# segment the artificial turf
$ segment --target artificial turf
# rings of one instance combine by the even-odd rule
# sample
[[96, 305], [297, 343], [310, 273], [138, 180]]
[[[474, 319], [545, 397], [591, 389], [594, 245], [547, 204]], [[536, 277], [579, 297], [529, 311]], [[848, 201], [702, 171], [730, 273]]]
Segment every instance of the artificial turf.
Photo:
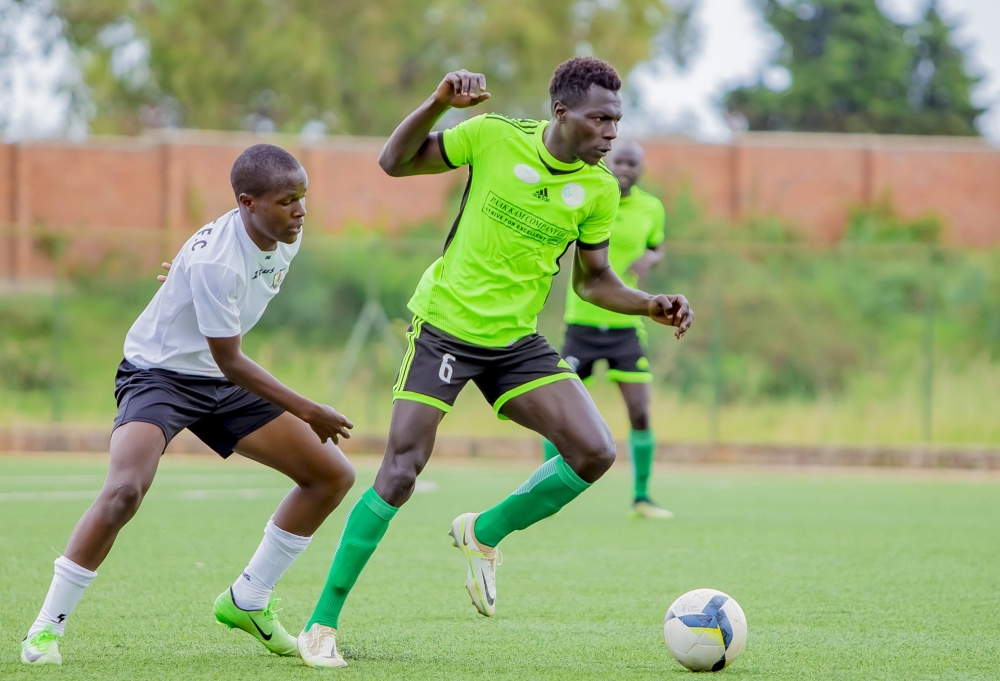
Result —
[[[896, 475], [846, 471], [657, 470], [652, 495], [678, 514], [670, 523], [626, 518], [629, 470], [619, 467], [558, 515], [504, 541], [505, 562], [498, 572], [498, 612], [492, 620], [478, 616], [465, 594], [463, 562], [445, 534], [454, 515], [498, 501], [527, 477], [530, 466], [432, 461], [422, 479], [437, 486], [415, 496], [395, 520], [348, 602], [341, 621], [340, 644], [350, 666], [345, 670], [310, 670], [297, 659], [269, 656], [251, 637], [214, 624], [211, 602], [235, 578], [257, 546], [266, 520], [288, 485], [281, 476], [248, 462], [167, 457], [139, 515], [129, 524], [68, 624], [61, 668], [27, 668], [18, 662], [19, 641], [35, 615], [51, 578], [52, 562], [100, 482], [106, 465], [101, 458], [0, 458], [0, 579], [5, 597], [0, 613], [0, 679], [206, 679], [295, 678], [408, 679], [679, 679], [691, 674], [672, 661], [662, 641], [662, 618], [672, 600], [689, 589], [706, 586], [724, 590], [740, 602], [749, 620], [748, 649], [722, 678], [786, 679], [996, 679], [999, 673], [1000, 478]], [[360, 459], [358, 485], [278, 586], [284, 624], [294, 634], [306, 620], [325, 577], [347, 510], [374, 477], [375, 461]]]

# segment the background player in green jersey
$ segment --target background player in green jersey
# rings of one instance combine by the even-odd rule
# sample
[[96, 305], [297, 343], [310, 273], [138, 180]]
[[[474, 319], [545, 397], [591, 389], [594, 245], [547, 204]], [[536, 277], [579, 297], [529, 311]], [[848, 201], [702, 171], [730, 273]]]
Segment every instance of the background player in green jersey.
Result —
[[[652, 379], [644, 349], [645, 331], [640, 317], [625, 315], [596, 306], [582, 299], [571, 285], [567, 291], [565, 318], [567, 329], [562, 355], [585, 382], [592, 374], [595, 361], [606, 360], [609, 366], [608, 378], [618, 384], [626, 404], [631, 428], [629, 444], [634, 473], [633, 516], [669, 519], [673, 514], [657, 506], [648, 495], [648, 484], [655, 452], [655, 441], [649, 422], [649, 385]], [[636, 142], [617, 143], [607, 163], [620, 184], [621, 198], [609, 245], [609, 262], [629, 286], [641, 285], [649, 271], [663, 256], [665, 211], [659, 199], [635, 186], [644, 168], [644, 152]], [[558, 455], [556, 447], [546, 439], [544, 443], [544, 459], [548, 460]]]
[[321, 598], [298, 643], [301, 657], [311, 666], [345, 666], [336, 648], [336, 629], [345, 599], [400, 506], [412, 495], [416, 479], [431, 455], [438, 425], [467, 381], [473, 380], [501, 418], [510, 419], [547, 437], [562, 454], [543, 464], [518, 490], [489, 510], [456, 517], [450, 532], [467, 565], [466, 587], [477, 610], [486, 617], [495, 613], [497, 546], [504, 537], [557, 512], [603, 475], [614, 462], [615, 444], [592, 399], [570, 367], [535, 330], [537, 313], [542, 309], [562, 257], [574, 241], [573, 285], [584, 300], [623, 314], [646, 315], [663, 324], [676, 326], [679, 339], [694, 319], [684, 296], [652, 295], [627, 287], [608, 265], [608, 240], [620, 197], [618, 182], [601, 160], [611, 149], [622, 113], [621, 82], [613, 67], [595, 58], [575, 58], [559, 66], [550, 83], [551, 121], [534, 121], [484, 113], [440, 134], [431, 130], [447, 109], [473, 107], [489, 98], [484, 75], [461, 71], [449, 73], [431, 96], [399, 125], [382, 150], [379, 165], [393, 177], [440, 172], [469, 165], [469, 177], [460, 211], [446, 241], [444, 253], [424, 274], [408, 307], [414, 314], [406, 352], [394, 390], [394, 405], [384, 461], [373, 484], [351, 510]]

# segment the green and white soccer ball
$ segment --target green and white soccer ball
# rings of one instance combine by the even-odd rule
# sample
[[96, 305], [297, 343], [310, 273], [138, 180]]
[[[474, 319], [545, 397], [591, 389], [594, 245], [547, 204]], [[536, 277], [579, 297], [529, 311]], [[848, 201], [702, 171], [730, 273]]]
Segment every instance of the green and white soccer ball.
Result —
[[704, 588], [691, 591], [681, 596], [670, 607], [664, 620], [664, 638], [669, 651], [680, 664], [692, 671], [720, 671], [730, 664], [741, 654], [746, 644], [747, 634], [746, 618], [739, 604], [725, 593], [712, 589]]

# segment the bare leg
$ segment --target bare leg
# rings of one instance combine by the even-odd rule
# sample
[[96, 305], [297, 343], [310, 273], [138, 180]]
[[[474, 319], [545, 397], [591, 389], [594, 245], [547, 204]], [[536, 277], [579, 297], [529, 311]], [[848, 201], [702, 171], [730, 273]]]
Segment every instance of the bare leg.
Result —
[[593, 483], [609, 469], [615, 460], [615, 446], [611, 433], [597, 409], [589, 393], [579, 380], [562, 380], [535, 389], [512, 399], [502, 407], [503, 414], [515, 422], [540, 434], [554, 444], [566, 462], [578, 476], [588, 483]]
[[367, 562], [379, 544], [398, 508], [411, 497], [416, 479], [431, 455], [438, 425], [443, 417], [443, 412], [431, 406], [407, 400], [399, 400], [394, 403], [388, 441], [384, 459], [376, 478], [373, 488], [366, 490], [349, 515], [323, 591], [312, 616], [305, 628], [310, 632], [315, 625], [336, 628], [346, 599]]
[[632, 431], [629, 438], [629, 446], [634, 476], [633, 497], [637, 505], [633, 508], [635, 513], [649, 517], [668, 518], [671, 514], [655, 506], [649, 499], [648, 488], [655, 455], [655, 441], [650, 430], [649, 411], [650, 388], [648, 383], [635, 383], [619, 382], [619, 387], [626, 403]]
[[466, 586], [474, 605], [482, 615], [491, 616], [495, 610], [496, 593], [495, 572], [497, 563], [495, 547], [509, 534], [524, 529], [554, 514], [576, 498], [611, 467], [615, 458], [615, 446], [609, 430], [597, 410], [588, 392], [579, 380], [558, 380], [513, 398], [501, 408], [502, 413], [512, 420], [542, 435], [555, 445], [560, 454], [542, 464], [522, 486], [499, 503], [477, 515], [466, 514], [453, 521], [452, 532], [456, 545], [465, 553], [468, 564]]
[[650, 393], [649, 384], [644, 383], [617, 382], [626, 404], [631, 428], [637, 431], [644, 431], [649, 429], [649, 409]]
[[298, 536], [311, 536], [342, 500], [354, 483], [355, 471], [339, 448], [331, 442], [321, 443], [316, 435], [306, 423], [287, 412], [237, 442], [235, 451], [245, 457], [263, 464], [286, 475], [296, 483], [296, 487], [285, 497], [274, 514], [274, 523], [281, 529]]
[[442, 411], [434, 407], [409, 400], [399, 400], [394, 403], [386, 451], [374, 484], [375, 491], [384, 501], [398, 508], [409, 499], [414, 490], [416, 479], [430, 458], [436, 437], [436, 431], [444, 415]]
[[141, 422], [131, 422], [118, 427], [112, 434], [108, 475], [99, 496], [81, 518], [70, 537], [65, 553], [66, 558], [89, 570], [96, 570], [108, 554], [120, 530], [134, 516], [151, 485], [166, 443], [163, 433], [157, 425]]

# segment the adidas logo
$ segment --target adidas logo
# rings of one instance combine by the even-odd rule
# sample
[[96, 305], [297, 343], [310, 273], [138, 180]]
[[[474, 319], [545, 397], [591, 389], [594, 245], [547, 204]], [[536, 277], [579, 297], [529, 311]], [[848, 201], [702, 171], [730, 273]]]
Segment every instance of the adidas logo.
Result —
[[549, 202], [548, 192], [547, 188], [542, 188], [532, 193], [532, 197], [540, 199], [546, 202]]

